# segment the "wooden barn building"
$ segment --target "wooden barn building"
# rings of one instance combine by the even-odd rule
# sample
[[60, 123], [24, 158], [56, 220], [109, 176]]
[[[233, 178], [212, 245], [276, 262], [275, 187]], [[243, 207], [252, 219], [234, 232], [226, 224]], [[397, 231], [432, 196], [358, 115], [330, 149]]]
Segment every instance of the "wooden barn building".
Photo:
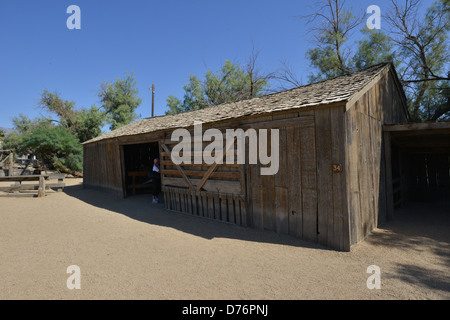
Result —
[[[394, 171], [391, 167], [392, 147], [390, 132], [382, 129], [389, 125], [408, 125], [408, 112], [404, 93], [392, 64], [380, 64], [356, 73], [286, 91], [238, 102], [221, 105], [179, 114], [143, 119], [84, 143], [84, 187], [100, 189], [126, 198], [144, 190], [148, 171], [156, 157], [161, 159], [163, 200], [166, 209], [223, 221], [243, 226], [287, 234], [339, 250], [349, 251], [351, 246], [362, 240], [376, 227], [392, 216], [395, 199]], [[172, 148], [179, 142], [170, 140], [174, 129], [184, 128], [193, 133], [195, 121], [202, 122], [203, 131], [214, 127], [225, 133], [227, 129], [279, 129], [279, 171], [273, 175], [261, 175], [261, 164], [226, 164], [175, 164], [171, 157]], [[252, 150], [247, 138], [245, 151]], [[233, 144], [228, 151], [238, 153]], [[224, 158], [220, 151], [214, 155]]]

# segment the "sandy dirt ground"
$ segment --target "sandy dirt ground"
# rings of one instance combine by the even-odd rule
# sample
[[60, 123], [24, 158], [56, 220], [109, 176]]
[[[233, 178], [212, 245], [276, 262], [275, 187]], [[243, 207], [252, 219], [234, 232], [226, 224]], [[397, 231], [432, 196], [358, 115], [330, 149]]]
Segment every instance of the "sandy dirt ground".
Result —
[[[67, 179], [64, 193], [51, 193], [45, 198], [0, 198], [0, 299], [144, 299], [159, 300], [188, 299], [192, 300], [267, 299], [297, 300], [318, 299], [450, 299], [450, 207], [448, 203], [418, 204], [413, 209], [405, 208], [396, 212], [396, 219], [376, 230], [365, 241], [354, 246], [351, 252], [338, 252], [285, 235], [245, 228], [164, 210], [163, 204], [151, 204], [151, 195], [140, 195], [126, 199], [117, 199], [105, 193], [83, 189], [80, 179]], [[81, 290], [68, 290], [67, 285], [67, 268], [72, 265], [79, 265], [81, 274]], [[381, 273], [381, 289], [367, 289], [368, 276], [367, 268], [371, 265], [379, 266]]]

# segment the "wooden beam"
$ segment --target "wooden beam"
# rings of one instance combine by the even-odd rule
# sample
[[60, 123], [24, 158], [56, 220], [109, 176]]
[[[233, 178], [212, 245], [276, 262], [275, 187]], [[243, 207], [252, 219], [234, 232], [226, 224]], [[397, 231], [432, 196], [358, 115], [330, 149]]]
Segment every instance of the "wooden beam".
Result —
[[0, 194], [0, 197], [36, 197], [38, 196], [34, 193], [7, 193], [3, 194]]
[[49, 175], [26, 175], [24, 176], [14, 176], [10, 177], [6, 176], [4, 177], [0, 177], [0, 181], [8, 182], [23, 181], [39, 181], [41, 177], [42, 177], [47, 180], [49, 179]]
[[[188, 177], [186, 175], [183, 169], [178, 165], [174, 164], [177, 169], [187, 184], [188, 186], [191, 190], [195, 190], [195, 189]], [[170, 155], [171, 153], [167, 146], [163, 143], [160, 144], [164, 151]]]
[[216, 170], [218, 163], [217, 163], [219, 159], [223, 160], [224, 156], [227, 152], [234, 144], [234, 139], [227, 141], [227, 145], [225, 147], [222, 151], [222, 152], [219, 151], [215, 158], [214, 162], [205, 174], [200, 182], [197, 186], [196, 191], [200, 191], [203, 186], [209, 178], [214, 171]]
[[[18, 185], [14, 185], [6, 187], [0, 187], [0, 191], [9, 193], [19, 191], [23, 191], [38, 190], [39, 188], [39, 184], [16, 184]], [[45, 188], [46, 186], [46, 190], [48, 190], [54, 188], [61, 189], [65, 187], [65, 183], [52, 183], [50, 184], [46, 183]]]
[[[236, 172], [227, 171], [225, 172], [216, 172], [212, 173], [211, 177], [214, 178], [219, 178], [234, 179], [236, 180], [240, 178], [240, 172], [234, 171]], [[205, 171], [184, 170], [186, 176], [199, 177], [203, 177], [205, 173]], [[161, 173], [165, 175], [178, 175], [179, 171], [177, 170], [163, 169], [162, 168]]]
[[[208, 167], [209, 169], [209, 165], [205, 163], [200, 164], [196, 164], [192, 163], [190, 164], [185, 164], [181, 165], [186, 169], [186, 167], [193, 168], [197, 168]], [[218, 164], [218, 167], [222, 167], [238, 169], [243, 165], [239, 164], [233, 164], [221, 163], [223, 164]], [[161, 165], [171, 166], [175, 166], [175, 164], [170, 160], [162, 160], [160, 161]]]
[[428, 122], [424, 123], [410, 123], [406, 124], [388, 125], [384, 125], [383, 127], [383, 131], [393, 132], [404, 131], [426, 130], [431, 130], [446, 129], [450, 131], [450, 122]]

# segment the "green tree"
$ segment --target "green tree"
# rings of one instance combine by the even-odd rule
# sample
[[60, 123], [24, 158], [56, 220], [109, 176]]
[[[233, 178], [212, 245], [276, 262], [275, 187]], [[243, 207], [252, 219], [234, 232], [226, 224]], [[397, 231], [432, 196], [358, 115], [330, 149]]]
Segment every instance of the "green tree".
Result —
[[66, 128], [70, 128], [74, 127], [76, 121], [77, 113], [75, 109], [75, 102], [61, 99], [58, 93], [52, 93], [45, 90], [42, 93], [39, 104], [45, 110], [58, 116], [58, 120], [53, 119], [49, 121], [58, 122], [62, 126]]
[[393, 62], [398, 68], [398, 65], [391, 38], [382, 31], [380, 30], [364, 28], [361, 32], [363, 36], [362, 40], [359, 40], [356, 52], [351, 59], [352, 67], [353, 70], [360, 70], [384, 62]]
[[142, 99], [138, 95], [138, 90], [136, 87], [136, 82], [133, 72], [131, 75], [127, 73], [124, 79], [117, 79], [113, 82], [103, 82], [98, 93], [98, 95], [101, 101], [103, 110], [104, 110], [107, 116], [107, 120], [110, 125], [110, 129], [113, 130], [128, 124], [137, 119], [138, 117], [135, 111], [142, 102]]
[[204, 108], [210, 105], [207, 99], [205, 91], [205, 87], [201, 81], [194, 75], [190, 75], [188, 84], [184, 85], [184, 92], [185, 90], [183, 101], [171, 95], [167, 99], [167, 105], [170, 109], [165, 114], [174, 114], [182, 112], [190, 111]]
[[12, 150], [17, 154], [18, 154], [22, 155], [27, 153], [27, 150], [23, 148], [21, 144], [22, 140], [22, 135], [20, 135], [13, 131], [5, 135], [4, 139], [3, 137], [2, 148], [5, 150]]
[[317, 11], [308, 17], [314, 22], [312, 30], [313, 36], [316, 41], [316, 47], [308, 50], [307, 55], [312, 67], [317, 71], [312, 73], [310, 78], [312, 82], [331, 78], [362, 69], [381, 62], [393, 62], [406, 92], [411, 118], [416, 121], [434, 120], [450, 117], [449, 62], [448, 34], [450, 27], [450, 19], [449, 0], [437, 0], [427, 10], [423, 18], [417, 15], [420, 0], [392, 0], [392, 7], [385, 18], [388, 22], [388, 27], [385, 31], [364, 29], [361, 31], [362, 39], [357, 44], [355, 53], [349, 49], [350, 32], [361, 23], [360, 15], [355, 16], [351, 13], [351, 9], [345, 9], [343, 0], [322, 0], [317, 7]]
[[350, 10], [346, 9], [344, 0], [321, 0], [317, 5], [317, 11], [309, 16], [302, 17], [308, 19], [308, 23], [312, 26], [311, 29], [315, 41], [316, 47], [308, 50], [306, 55], [312, 66], [319, 71], [310, 75], [310, 81], [313, 82], [324, 80], [345, 74], [352, 71], [351, 62], [351, 51], [348, 44], [351, 32], [361, 24], [363, 16], [360, 14], [356, 16]]
[[189, 78], [189, 82], [184, 87], [185, 95], [184, 93], [183, 101], [171, 95], [167, 99], [167, 105], [169, 109], [165, 114], [174, 114], [182, 112], [200, 109], [207, 107], [261, 96], [268, 87], [268, 83], [269, 75], [260, 75], [257, 71], [255, 65], [256, 56], [254, 55], [247, 65], [241, 66], [233, 63], [228, 60], [225, 62], [221, 69], [214, 73], [210, 70], [207, 71], [203, 81], [193, 74]]
[[24, 155], [28, 153], [28, 150], [22, 145], [22, 141], [23, 137], [31, 133], [35, 129], [40, 127], [44, 127], [48, 128], [54, 126], [45, 118], [38, 118], [30, 119], [27, 115], [20, 113], [19, 115], [12, 118], [12, 120], [14, 131], [10, 132], [4, 136], [3, 147], [4, 149], [13, 150], [17, 154]]
[[49, 120], [44, 118], [37, 118], [31, 119], [27, 116], [21, 113], [19, 115], [12, 118], [12, 120], [13, 126], [16, 132], [21, 135], [30, 133], [31, 131], [32, 130], [38, 127], [45, 126], [51, 126], [51, 124]]
[[436, 120], [442, 117], [449, 117], [450, 107], [450, 94], [448, 84], [450, 77], [450, 59], [448, 39], [448, 34], [450, 30], [450, 0], [437, 0], [427, 9], [424, 17], [417, 16], [417, 11], [420, 4], [420, 0], [410, 0], [402, 2], [396, 0], [392, 0], [393, 8], [387, 16], [387, 20], [390, 26], [391, 39], [395, 43], [401, 61], [400, 74], [401, 80], [405, 88], [409, 103], [410, 115], [414, 121]]
[[[41, 96], [40, 103], [41, 108], [57, 116], [57, 119], [48, 119], [49, 122], [55, 123], [67, 129], [79, 139], [81, 143], [98, 136], [101, 134], [101, 130], [106, 118], [105, 113], [101, 111], [94, 105], [90, 109], [84, 108], [77, 110], [75, 106], [76, 102], [61, 99], [58, 93], [51, 93], [46, 90], [44, 90]], [[33, 127], [33, 125], [29, 125], [24, 119], [22, 127]]]
[[105, 121], [105, 114], [98, 108], [94, 104], [90, 109], [84, 108], [78, 111], [73, 129], [73, 131], [80, 141], [82, 143], [98, 136], [102, 133], [101, 129]]
[[56, 127], [39, 127], [34, 129], [28, 134], [22, 136], [20, 143], [21, 148], [28, 151], [28, 153], [33, 154], [46, 163], [57, 167], [67, 168], [73, 172], [82, 171], [82, 147], [79, 140], [66, 128], [60, 126]]

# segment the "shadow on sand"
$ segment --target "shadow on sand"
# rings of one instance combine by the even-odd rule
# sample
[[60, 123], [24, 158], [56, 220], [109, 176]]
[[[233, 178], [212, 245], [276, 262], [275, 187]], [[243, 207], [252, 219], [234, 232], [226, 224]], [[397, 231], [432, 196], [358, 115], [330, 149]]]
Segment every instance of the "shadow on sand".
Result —
[[77, 185], [73, 186], [66, 186], [63, 191], [68, 195], [84, 202], [90, 205], [123, 215], [141, 222], [171, 228], [200, 237], [207, 239], [222, 238], [236, 239], [246, 241], [260, 242], [301, 247], [306, 248], [326, 250], [331, 250], [316, 243], [301, 240], [285, 234], [278, 234], [272, 231], [265, 231], [242, 227], [232, 224], [217, 221], [210, 219], [172, 211], [165, 209], [163, 203], [155, 204], [152, 203], [152, 198], [150, 194], [141, 194], [131, 197], [125, 199], [121, 199], [100, 191], [89, 189], [84, 189], [82, 185]]
[[387, 246], [406, 251], [411, 251], [418, 255], [425, 253], [431, 253], [435, 256], [433, 260], [435, 268], [426, 268], [413, 263], [398, 263], [395, 277], [407, 282], [416, 284], [430, 289], [441, 290], [446, 292], [450, 292], [450, 201], [442, 202], [417, 202], [411, 203], [405, 207], [396, 210], [394, 214], [394, 220], [380, 227], [382, 232], [377, 232], [371, 235], [366, 241], [372, 245], [381, 246]]
[[[291, 246], [332, 251], [336, 251], [315, 243], [301, 240], [288, 235], [242, 227], [196, 216], [166, 210], [163, 204], [152, 204], [151, 194], [143, 194], [123, 199], [115, 197], [107, 193], [85, 188], [79, 185], [65, 187], [64, 192], [68, 195], [96, 207], [105, 209], [145, 223], [171, 228], [206, 239], [223, 238]], [[395, 212], [395, 220], [389, 222], [379, 228], [384, 232], [371, 234], [365, 241], [376, 246], [395, 247], [407, 250], [423, 250], [424, 246], [438, 257], [440, 262], [448, 267], [450, 266], [450, 202], [444, 203], [416, 203], [411, 206], [400, 209]], [[438, 274], [437, 270], [425, 270], [413, 265], [399, 264], [397, 277], [405, 279], [410, 279], [429, 287], [438, 287], [442, 290], [449, 290], [450, 284], [448, 274]]]

